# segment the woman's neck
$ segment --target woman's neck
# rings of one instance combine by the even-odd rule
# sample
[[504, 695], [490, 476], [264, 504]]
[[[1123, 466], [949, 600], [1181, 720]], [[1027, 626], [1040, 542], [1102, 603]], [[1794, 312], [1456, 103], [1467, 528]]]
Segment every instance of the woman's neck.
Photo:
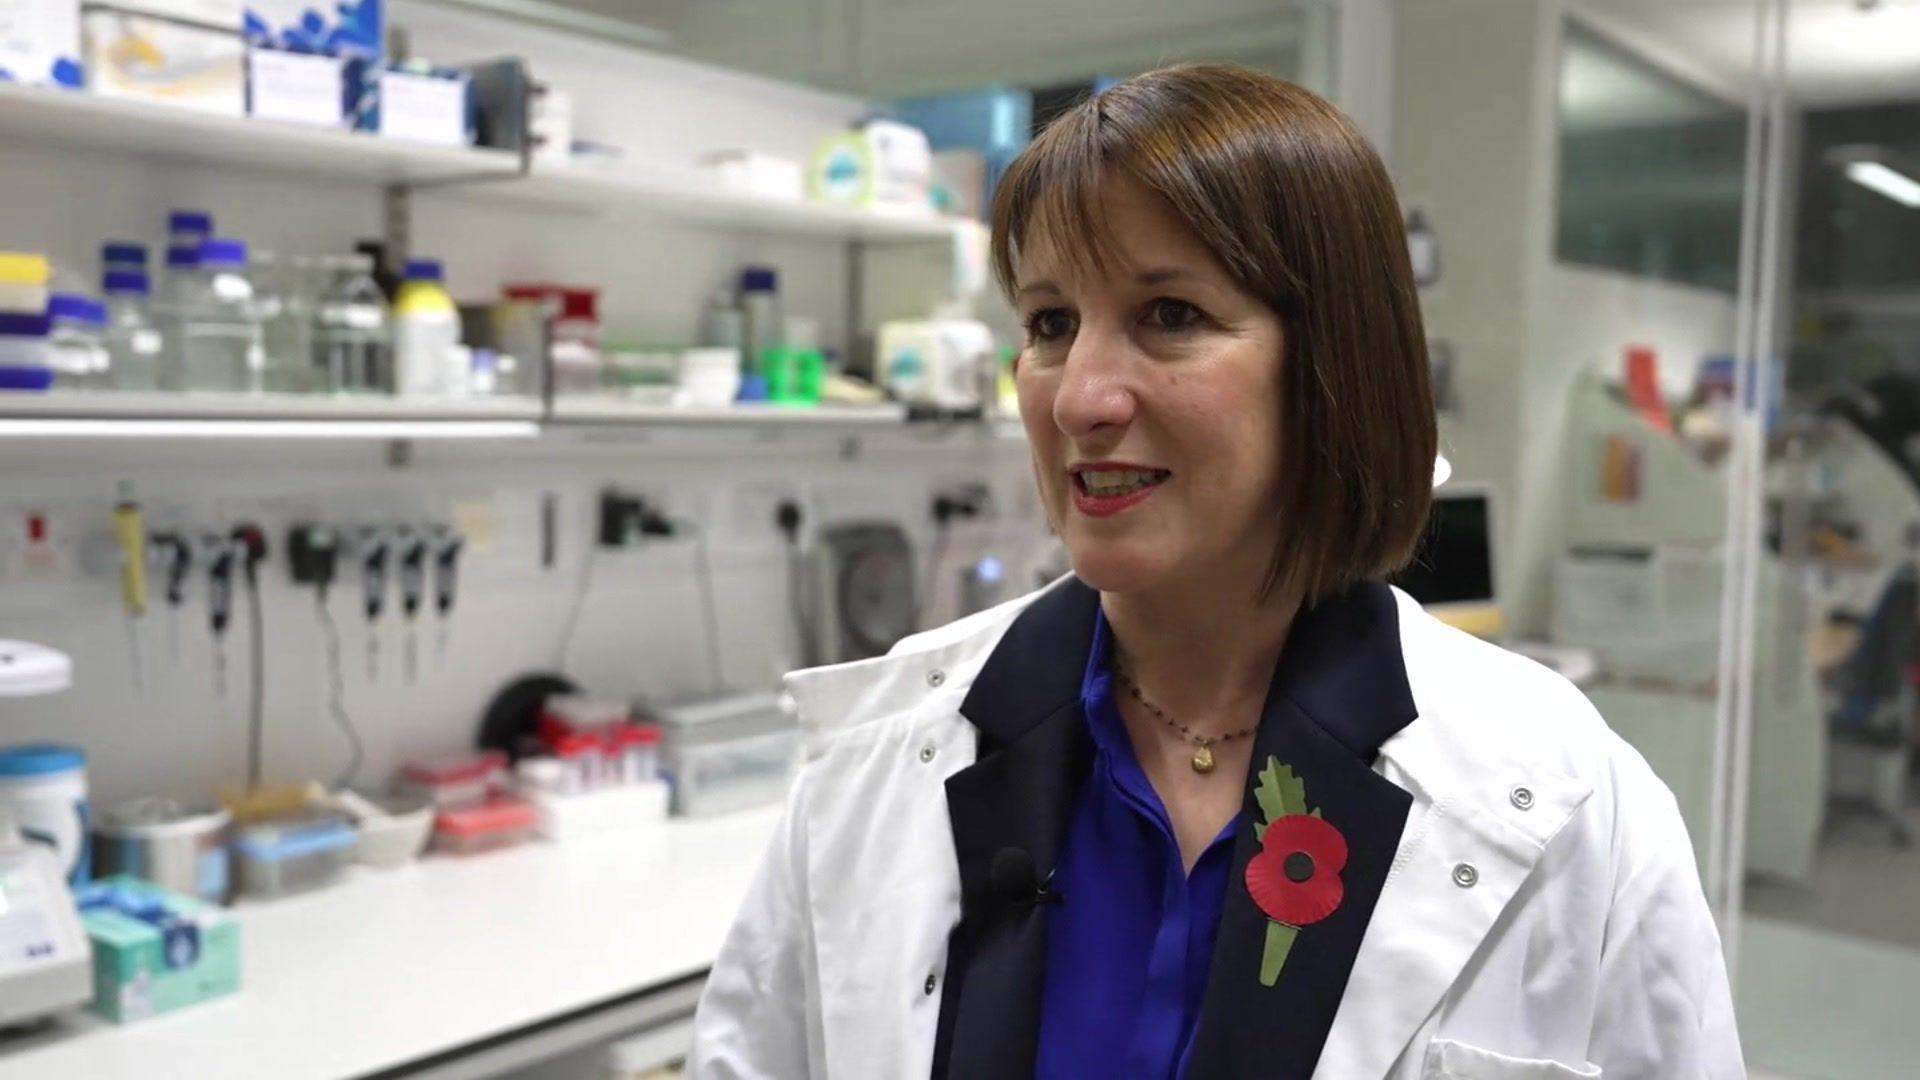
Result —
[[1276, 598], [1260, 601], [1249, 592], [1229, 598], [1214, 590], [1169, 591], [1102, 595], [1102, 606], [1113, 635], [1114, 647], [1132, 679], [1168, 714], [1189, 719], [1196, 732], [1219, 734], [1209, 729], [1230, 727], [1250, 702], [1255, 711], [1261, 706], [1299, 604]]

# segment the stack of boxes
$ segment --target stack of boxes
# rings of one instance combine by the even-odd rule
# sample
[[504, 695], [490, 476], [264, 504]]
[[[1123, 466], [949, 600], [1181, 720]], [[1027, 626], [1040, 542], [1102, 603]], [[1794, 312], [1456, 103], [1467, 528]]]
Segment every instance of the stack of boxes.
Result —
[[471, 145], [475, 139], [469, 75], [420, 63], [392, 64], [386, 60], [385, 0], [102, 0], [0, 0], [0, 81], [85, 88], [106, 97], [159, 101], [208, 113], [331, 128], [353, 128], [387, 136], [451, 146]]
[[42, 255], [22, 253], [0, 252], [0, 390], [44, 391], [50, 388], [53, 378], [49, 338], [50, 322], [48, 307], [51, 272], [48, 260]]
[[80, 60], [79, 3], [64, 3], [51, 0], [0, 0], [0, 81], [80, 89], [84, 81]]

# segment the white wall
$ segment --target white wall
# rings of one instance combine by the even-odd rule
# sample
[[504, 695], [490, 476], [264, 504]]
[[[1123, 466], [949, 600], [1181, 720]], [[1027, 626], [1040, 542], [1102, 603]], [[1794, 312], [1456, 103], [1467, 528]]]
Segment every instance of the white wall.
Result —
[[1287, 74], [1300, 68], [1302, 51], [1327, 48], [1302, 38], [1313, 22], [1306, 9], [1328, 6], [1328, 0], [1198, 0], [1174, 5], [1158, 0], [1085, 0], [1037, 5], [1008, 0], [737, 0], [689, 6], [674, 24], [676, 47], [720, 64], [879, 97], [895, 97], [975, 88], [985, 84], [1035, 85], [1101, 74], [1127, 74], [1183, 60], [1232, 59]]

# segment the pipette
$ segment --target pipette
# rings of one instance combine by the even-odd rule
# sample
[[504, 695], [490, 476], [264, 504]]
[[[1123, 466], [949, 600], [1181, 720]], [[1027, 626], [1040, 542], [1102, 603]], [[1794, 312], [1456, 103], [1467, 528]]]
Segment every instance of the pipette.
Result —
[[370, 526], [361, 528], [357, 541], [356, 551], [360, 561], [363, 607], [367, 625], [367, 665], [369, 682], [377, 679], [378, 663], [378, 642], [377, 623], [384, 607], [390, 548], [386, 533], [377, 527]]
[[463, 537], [442, 525], [436, 532], [435, 566], [436, 658], [444, 661], [450, 625], [450, 614], [456, 600], [458, 561], [464, 545]]
[[149, 601], [147, 570], [146, 537], [140, 505], [133, 499], [131, 484], [123, 482], [119, 486], [119, 500], [114, 511], [115, 534], [121, 553], [121, 591], [127, 618], [131, 675], [135, 694], [144, 695], [144, 678], [140, 631], [141, 621], [147, 610]]
[[400, 589], [402, 614], [405, 621], [404, 655], [405, 677], [411, 685], [417, 678], [417, 618], [425, 593], [425, 565], [428, 546], [426, 536], [419, 531], [402, 526], [397, 542], [400, 565]]

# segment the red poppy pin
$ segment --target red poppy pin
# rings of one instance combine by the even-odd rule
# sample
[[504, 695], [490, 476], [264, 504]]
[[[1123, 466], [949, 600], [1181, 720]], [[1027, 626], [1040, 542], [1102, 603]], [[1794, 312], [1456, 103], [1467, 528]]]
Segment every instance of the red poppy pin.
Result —
[[1339, 908], [1345, 893], [1340, 875], [1348, 859], [1348, 844], [1340, 831], [1321, 817], [1320, 810], [1307, 808], [1304, 782], [1288, 767], [1269, 755], [1254, 792], [1264, 819], [1255, 824], [1255, 835], [1262, 848], [1248, 864], [1245, 876], [1250, 895], [1269, 920], [1260, 970], [1261, 985], [1275, 985], [1300, 928], [1324, 920]]

